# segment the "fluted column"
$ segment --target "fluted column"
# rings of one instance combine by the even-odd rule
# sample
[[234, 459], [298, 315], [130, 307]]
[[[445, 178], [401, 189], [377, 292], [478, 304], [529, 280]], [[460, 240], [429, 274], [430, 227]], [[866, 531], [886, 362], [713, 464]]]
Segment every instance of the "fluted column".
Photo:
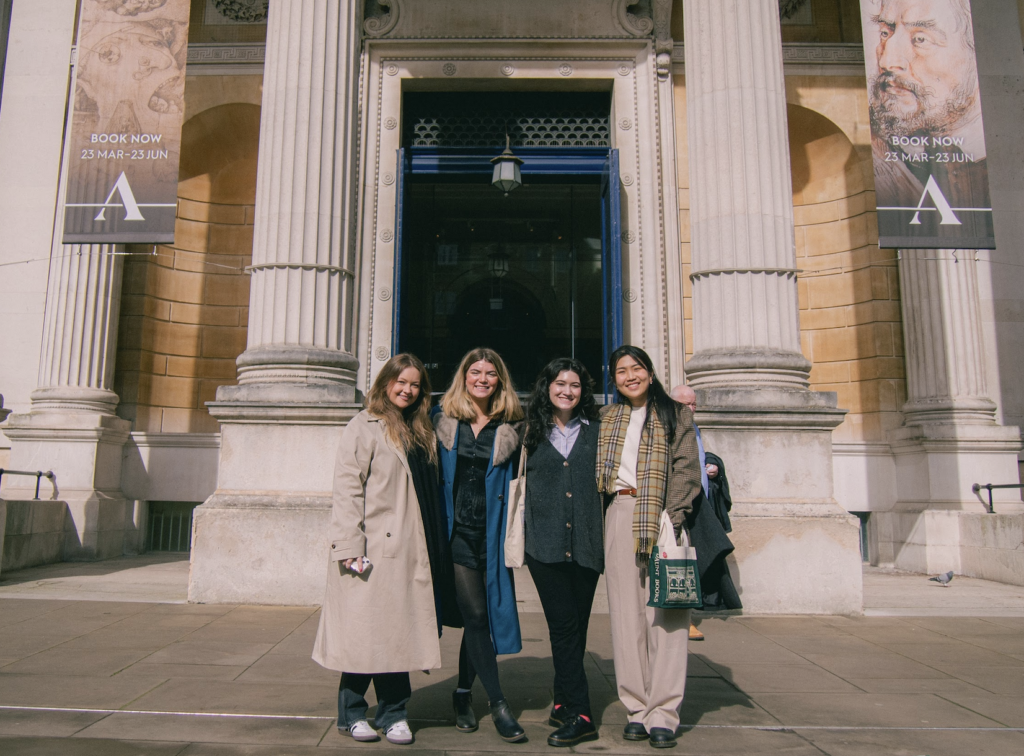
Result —
[[904, 250], [899, 263], [906, 355], [908, 401], [903, 408], [907, 423], [995, 423], [996, 404], [988, 397], [978, 294], [978, 265], [972, 252], [945, 250]]
[[807, 387], [810, 366], [800, 349], [792, 193], [778, 0], [685, 0], [685, 44], [690, 173], [694, 354], [687, 366], [688, 379], [696, 387], [762, 386]]
[[222, 425], [217, 491], [194, 511], [189, 598], [197, 602], [316, 603], [323, 594], [323, 566], [328, 550], [325, 534], [330, 513], [334, 463], [340, 428], [362, 409], [356, 401], [355, 310], [353, 303], [356, 218], [360, 28], [363, 4], [354, 0], [293, 0], [271, 4], [266, 52], [247, 350], [237, 359], [239, 385], [220, 387], [209, 411]]
[[238, 399], [266, 397], [288, 401], [313, 398], [345, 401], [354, 398], [355, 359], [353, 355], [353, 294], [355, 154], [360, 14], [353, 0], [297, 0], [275, 4], [270, 13], [266, 52], [247, 351], [238, 358], [240, 388], [220, 392], [225, 398]]
[[33, 412], [90, 412], [113, 415], [118, 401], [117, 395], [112, 391], [123, 265], [123, 259], [114, 245], [56, 245], [51, 256], [37, 387], [31, 396]]

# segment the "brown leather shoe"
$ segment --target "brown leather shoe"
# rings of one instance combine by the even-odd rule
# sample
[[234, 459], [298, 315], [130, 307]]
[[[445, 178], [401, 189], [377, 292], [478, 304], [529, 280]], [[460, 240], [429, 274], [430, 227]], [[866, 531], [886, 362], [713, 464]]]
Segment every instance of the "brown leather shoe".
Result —
[[691, 622], [689, 629], [689, 640], [694, 641], [703, 641], [705, 638], [704, 634]]

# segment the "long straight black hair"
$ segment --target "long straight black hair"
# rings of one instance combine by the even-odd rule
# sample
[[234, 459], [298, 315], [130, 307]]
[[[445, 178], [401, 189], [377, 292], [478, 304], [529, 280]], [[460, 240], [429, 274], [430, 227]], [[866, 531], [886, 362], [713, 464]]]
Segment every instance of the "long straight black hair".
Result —
[[[660, 421], [666, 432], [666, 436], [670, 445], [675, 437], [677, 404], [668, 394], [656, 375], [651, 358], [643, 349], [630, 345], [623, 345], [616, 349], [612, 354], [609, 360], [609, 372], [612, 377], [613, 383], [617, 364], [622, 358], [627, 356], [631, 357], [648, 371], [652, 380], [648, 390], [646, 406], [648, 411], [648, 420], [652, 409], [656, 412]], [[619, 399], [619, 403], [628, 403], [627, 399], [617, 392]]]
[[581, 417], [591, 421], [595, 420], [598, 414], [594, 393], [594, 383], [584, 364], [575, 358], [555, 358], [542, 369], [535, 382], [528, 406], [528, 422], [524, 444], [529, 452], [534, 452], [541, 442], [548, 437], [554, 424], [554, 408], [551, 402], [549, 390], [550, 386], [562, 371], [573, 371], [579, 376], [581, 385], [581, 397], [573, 412], [573, 417]]

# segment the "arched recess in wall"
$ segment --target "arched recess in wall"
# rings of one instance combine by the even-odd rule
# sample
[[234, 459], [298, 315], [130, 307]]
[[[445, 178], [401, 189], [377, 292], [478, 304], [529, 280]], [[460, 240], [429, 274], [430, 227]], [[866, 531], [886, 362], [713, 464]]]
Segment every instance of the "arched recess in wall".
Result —
[[248, 317], [249, 277], [244, 268], [251, 262], [260, 112], [258, 105], [235, 103], [216, 106], [195, 115], [184, 124], [178, 191], [179, 204], [173, 245], [158, 246], [153, 256], [151, 247], [133, 246], [126, 262], [115, 385], [121, 399], [118, 414], [132, 421], [134, 431], [174, 433], [218, 431], [218, 425], [204, 405], [215, 398], [216, 387], [236, 382], [235, 358], [245, 349]]
[[814, 390], [838, 392], [839, 406], [850, 411], [834, 438], [846, 441], [885, 442], [885, 432], [901, 424], [900, 410], [906, 395], [899, 285], [895, 251], [879, 248], [870, 155], [862, 157], [842, 130], [824, 115], [790, 103], [788, 113], [797, 255], [802, 345], [805, 356], [812, 361], [811, 383]]

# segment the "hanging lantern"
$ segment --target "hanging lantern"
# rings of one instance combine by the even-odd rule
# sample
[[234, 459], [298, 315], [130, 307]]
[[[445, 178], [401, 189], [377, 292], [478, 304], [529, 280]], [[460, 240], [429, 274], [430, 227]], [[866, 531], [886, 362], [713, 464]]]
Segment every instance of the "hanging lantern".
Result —
[[488, 265], [491, 276], [496, 279], [504, 278], [509, 272], [509, 256], [503, 252], [497, 252], [488, 256]]
[[506, 133], [506, 148], [502, 153], [491, 161], [494, 165], [492, 180], [492, 185], [499, 189], [507, 197], [509, 192], [522, 185], [520, 165], [524, 162], [511, 152], [509, 138]]

